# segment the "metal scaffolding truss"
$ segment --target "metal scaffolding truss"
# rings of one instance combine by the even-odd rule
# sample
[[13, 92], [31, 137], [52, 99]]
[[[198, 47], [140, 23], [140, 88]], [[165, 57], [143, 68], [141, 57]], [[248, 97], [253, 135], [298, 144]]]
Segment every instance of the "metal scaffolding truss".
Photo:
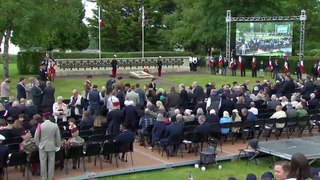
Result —
[[301, 10], [301, 15], [299, 16], [284, 16], [264, 17], [232, 17], [231, 14], [231, 10], [227, 10], [226, 23], [226, 60], [230, 62], [230, 44], [231, 30], [231, 26], [232, 22], [261, 22], [280, 21], [301, 21], [300, 30], [300, 36], [299, 55], [299, 60], [301, 61], [303, 60], [304, 52], [304, 48], [305, 28], [305, 22], [307, 18], [305, 10]]

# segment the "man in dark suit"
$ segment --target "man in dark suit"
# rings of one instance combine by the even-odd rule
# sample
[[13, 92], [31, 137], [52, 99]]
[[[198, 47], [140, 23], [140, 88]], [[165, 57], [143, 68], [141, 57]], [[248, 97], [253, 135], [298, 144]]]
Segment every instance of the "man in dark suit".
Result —
[[32, 102], [32, 100], [28, 100], [26, 104], [26, 109], [24, 113], [30, 118], [32, 118], [32, 116], [38, 113], [38, 107], [33, 105]]
[[108, 112], [107, 119], [108, 128], [107, 129], [107, 134], [119, 133], [120, 131], [120, 124], [124, 122], [124, 116], [123, 111], [120, 110], [120, 103], [117, 101], [112, 103], [112, 107], [111, 111]]
[[26, 93], [25, 82], [25, 78], [23, 77], [21, 77], [19, 81], [19, 82], [16, 87], [17, 93], [17, 100], [21, 100], [19, 99], [24, 98], [26, 99]]
[[43, 91], [43, 95], [42, 104], [43, 108], [49, 111], [52, 110], [53, 105], [55, 101], [55, 96], [54, 98], [55, 90], [56, 89], [51, 86], [51, 83], [52, 82], [48, 81], [46, 82], [46, 86]]
[[19, 117], [18, 116], [22, 113], [23, 113], [22, 109], [20, 108], [18, 102], [16, 101], [17, 102], [13, 102], [12, 106], [8, 111], [9, 115], [13, 118], [15, 119]]
[[156, 92], [156, 82], [155, 84], [156, 78], [152, 78], [152, 80], [148, 87], [149, 87], [149, 92], [151, 89], [155, 91], [153, 92]]
[[189, 98], [188, 93], [185, 89], [185, 88], [184, 84], [180, 84], [179, 86], [180, 94], [179, 93], [180, 101], [180, 106], [182, 109], [183, 110], [187, 109], [188, 107], [188, 105], [190, 102]]
[[[183, 126], [178, 121], [176, 122], [171, 124], [166, 127], [166, 131], [163, 139], [160, 140], [160, 142], [161, 146], [165, 149], [167, 154], [170, 155], [170, 153], [167, 148], [168, 144], [169, 146], [170, 139], [172, 136], [177, 135], [183, 135]], [[177, 146], [178, 148], [179, 144], [174, 144], [173, 147], [171, 155], [174, 154], [176, 154]]]
[[170, 92], [168, 95], [167, 102], [166, 107], [167, 105], [167, 108], [171, 109], [175, 109], [179, 107], [180, 99], [180, 97], [178, 93], [176, 92], [175, 87], [171, 87]]
[[138, 93], [139, 97], [139, 103], [140, 107], [144, 107], [146, 104], [146, 95], [144, 91], [144, 90], [141, 89], [139, 83], [137, 83], [136, 86], [135, 92]]
[[226, 94], [222, 95], [227, 97], [226, 98], [222, 100], [220, 109], [219, 110], [219, 117], [222, 117], [224, 111], [228, 111], [230, 115], [231, 113], [232, 115], [232, 110], [235, 109], [235, 103], [231, 100], [231, 96], [230, 94], [224, 95]]
[[38, 109], [42, 108], [41, 107], [42, 102], [43, 92], [39, 86], [39, 81], [36, 81], [34, 86], [33, 86], [31, 90], [32, 96], [33, 97], [32, 100], [34, 105], [37, 106]]
[[307, 100], [311, 99], [310, 98], [310, 94], [314, 92], [316, 86], [315, 85], [311, 80], [311, 76], [308, 75], [306, 78], [306, 81], [304, 86], [302, 90], [301, 89], [301, 94], [305, 96], [306, 96]]
[[318, 108], [319, 106], [319, 100], [314, 93], [311, 93], [310, 95], [310, 99], [307, 103], [309, 110]]
[[193, 82], [192, 84], [193, 90], [193, 96], [194, 94], [193, 103], [195, 104], [199, 101], [197, 100], [202, 100], [202, 102], [205, 98], [205, 96], [204, 89], [202, 87], [197, 84], [197, 82]]
[[198, 119], [198, 121], [199, 125], [197, 125], [194, 131], [196, 133], [205, 135], [203, 134], [209, 134], [211, 131], [210, 125], [206, 122], [206, 117], [204, 115], [200, 115]]
[[[134, 134], [134, 133], [131, 132], [127, 130], [126, 126], [125, 124], [121, 124], [120, 128], [121, 132], [117, 137], [115, 141], [116, 149], [117, 152], [119, 152], [119, 148], [120, 149], [123, 144], [124, 146], [129, 144], [129, 150], [132, 151], [133, 151]], [[123, 153], [122, 156], [122, 160], [124, 160], [125, 153]]]
[[38, 74], [39, 80], [44, 81], [46, 81], [46, 74], [45, 65], [43, 64], [41, 64], [39, 68]]
[[206, 115], [206, 123], [211, 124], [215, 123], [219, 123], [220, 122], [220, 118], [216, 115], [216, 113], [215, 109], [212, 109], [208, 112], [210, 113]]

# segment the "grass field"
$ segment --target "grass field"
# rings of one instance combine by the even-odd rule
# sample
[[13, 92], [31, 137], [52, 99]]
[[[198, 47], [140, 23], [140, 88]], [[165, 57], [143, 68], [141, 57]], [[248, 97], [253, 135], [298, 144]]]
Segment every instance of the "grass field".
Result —
[[240, 180], [245, 179], [248, 173], [252, 173], [256, 174], [258, 179], [259, 179], [264, 172], [269, 171], [273, 172], [273, 170], [267, 167], [272, 163], [272, 158], [259, 158], [259, 165], [256, 165], [255, 163], [244, 160], [232, 162], [230, 161], [223, 161], [218, 163], [222, 165], [222, 169], [220, 171], [217, 167], [217, 165], [212, 165], [208, 167], [207, 171], [201, 171], [200, 169], [196, 169], [192, 166], [181, 167], [177, 168], [168, 169], [152, 171], [118, 176], [102, 178], [108, 180], [119, 180], [123, 179], [130, 180], [145, 180], [143, 179], [158, 180], [168, 179], [179, 180], [188, 179], [189, 174], [192, 174], [194, 180], [226, 180], [228, 177], [233, 176]]
[[[217, 87], [221, 87], [222, 84], [232, 84], [232, 82], [237, 81], [238, 83], [242, 83], [246, 80], [250, 80], [249, 90], [254, 86], [256, 80], [264, 81], [262, 78], [251, 78], [251, 71], [247, 69], [247, 77], [240, 77], [213, 75], [209, 74], [206, 70], [206, 68], [202, 68], [201, 72], [192, 73], [187, 73], [191, 75], [174, 75], [172, 74], [168, 75], [164, 74], [163, 77], [164, 80], [170, 83], [175, 83], [177, 88], [178, 83], [182, 83], [186, 85], [186, 86], [190, 86], [193, 81], [197, 81], [199, 85], [204, 87], [206, 83], [212, 82], [216, 83]], [[53, 85], [56, 89], [56, 96], [62, 96], [65, 98], [70, 98], [72, 89], [78, 89], [80, 93], [83, 89], [83, 85], [85, 80], [85, 76], [78, 76], [76, 77], [60, 77], [53, 82]], [[11, 83], [10, 87], [12, 96], [16, 94], [16, 85], [22, 76], [18, 74], [18, 72], [16, 64], [9, 64], [10, 70], [9, 69], [10, 75]], [[93, 79], [94, 84], [98, 85], [98, 87], [105, 86], [106, 82], [109, 78], [108, 76], [102, 77], [104, 76], [98, 76]], [[148, 84], [151, 80], [128, 80], [124, 79], [123, 83], [130, 83], [132, 84], [139, 83], [142, 88], [144, 84]], [[163, 88], [169, 92], [170, 87], [165, 84], [158, 83], [157, 88]], [[27, 83], [29, 77], [36, 77], [31, 75], [22, 75], [27, 79]], [[0, 73], [0, 80], [4, 80], [3, 73]], [[269, 73], [264, 73], [269, 75], [265, 76], [265, 78], [271, 80]], [[3, 70], [2, 64], [0, 64], [0, 69]]]

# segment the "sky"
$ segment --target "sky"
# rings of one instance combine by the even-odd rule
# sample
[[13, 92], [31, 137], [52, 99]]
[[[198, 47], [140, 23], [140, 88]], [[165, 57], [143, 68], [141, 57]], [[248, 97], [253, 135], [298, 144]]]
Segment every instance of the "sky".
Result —
[[[83, 20], [85, 24], [88, 24], [88, 21], [87, 23], [86, 18], [90, 18], [94, 16], [93, 15], [92, 9], [97, 8], [95, 2], [91, 2], [84, 0], [82, 0], [82, 4], [83, 3], [86, 10], [86, 12], [85, 17], [87, 17]], [[11, 43], [9, 45], [9, 54], [17, 54], [20, 50], [20, 48]], [[3, 38], [1, 45], [1, 50], [0, 54], [1, 53], [3, 52], [3, 44], [4, 40]]]

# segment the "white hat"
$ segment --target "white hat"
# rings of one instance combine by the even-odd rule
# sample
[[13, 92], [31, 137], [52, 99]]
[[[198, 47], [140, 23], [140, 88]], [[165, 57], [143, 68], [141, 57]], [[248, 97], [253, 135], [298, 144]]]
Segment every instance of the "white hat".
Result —
[[2, 140], [2, 141], [6, 139], [3, 135], [0, 134], [0, 140]]
[[239, 113], [237, 109], [233, 109], [232, 112], [235, 113]]

